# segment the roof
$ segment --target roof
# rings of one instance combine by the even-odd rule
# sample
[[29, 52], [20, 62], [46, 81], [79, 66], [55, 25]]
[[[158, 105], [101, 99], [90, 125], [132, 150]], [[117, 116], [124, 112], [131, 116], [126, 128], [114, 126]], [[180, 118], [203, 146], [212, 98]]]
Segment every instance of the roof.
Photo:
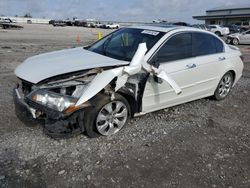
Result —
[[164, 25], [165, 26], [150, 26], [146, 25], [144, 26], [130, 26], [129, 28], [141, 29], [148, 30], [163, 32], [167, 33], [174, 30], [181, 31], [179, 30], [184, 31], [192, 31], [207, 32], [207, 31], [197, 28], [190, 27], [186, 26], [171, 26], [173, 25], [168, 26]]
[[229, 10], [244, 9], [250, 9], [250, 4], [246, 4], [244, 5], [229, 5], [217, 7], [206, 11], [207, 12], [219, 11], [224, 10]]
[[131, 28], [141, 29], [150, 30], [162, 32], [169, 32], [169, 31], [177, 28], [181, 28], [182, 26], [165, 25], [157, 25], [159, 24], [155, 25], [154, 24], [150, 25], [136, 26], [131, 26]]

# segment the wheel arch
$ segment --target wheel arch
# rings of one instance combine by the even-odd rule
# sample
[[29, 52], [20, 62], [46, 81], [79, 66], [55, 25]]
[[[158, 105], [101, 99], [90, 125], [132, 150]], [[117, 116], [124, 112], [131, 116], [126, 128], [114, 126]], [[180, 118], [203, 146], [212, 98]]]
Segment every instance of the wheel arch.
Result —
[[225, 73], [226, 75], [227, 72], [231, 72], [233, 76], [233, 84], [234, 84], [236, 76], [236, 72], [234, 70], [230, 70]]
[[127, 101], [129, 105], [129, 109], [130, 107], [129, 112], [131, 114], [128, 114], [132, 117], [133, 117], [137, 110], [138, 106], [138, 104], [135, 98], [129, 91], [125, 90], [120, 90], [116, 93], [118, 94], [125, 98]]

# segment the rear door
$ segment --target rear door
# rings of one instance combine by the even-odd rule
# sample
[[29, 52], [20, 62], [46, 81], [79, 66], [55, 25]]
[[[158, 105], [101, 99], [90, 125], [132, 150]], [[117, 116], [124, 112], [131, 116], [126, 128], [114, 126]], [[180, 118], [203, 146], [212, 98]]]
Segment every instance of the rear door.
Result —
[[196, 96], [198, 96], [202, 97], [206, 95], [212, 95], [214, 91], [217, 86], [219, 80], [224, 71], [227, 59], [226, 55], [224, 51], [224, 46], [223, 42], [216, 37], [210, 34], [196, 32], [192, 34], [192, 54], [195, 59], [195, 60], [197, 67], [197, 73], [196, 75], [198, 79], [198, 82], [196, 82], [195, 93]]

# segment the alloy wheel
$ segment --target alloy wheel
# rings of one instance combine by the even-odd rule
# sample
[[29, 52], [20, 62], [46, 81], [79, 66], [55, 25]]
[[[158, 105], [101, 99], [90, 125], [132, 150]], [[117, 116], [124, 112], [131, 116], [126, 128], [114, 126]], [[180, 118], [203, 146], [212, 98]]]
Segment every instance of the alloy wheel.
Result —
[[111, 101], [102, 108], [99, 112], [96, 119], [96, 127], [98, 132], [103, 135], [106, 136], [112, 135], [116, 133], [120, 130], [122, 129], [126, 122], [128, 117], [128, 111], [127, 107], [123, 102], [119, 101]]
[[231, 75], [232, 74], [226, 74], [221, 80], [219, 84], [219, 86], [218, 93], [221, 98], [225, 98], [227, 96], [231, 89], [233, 83], [233, 79]]

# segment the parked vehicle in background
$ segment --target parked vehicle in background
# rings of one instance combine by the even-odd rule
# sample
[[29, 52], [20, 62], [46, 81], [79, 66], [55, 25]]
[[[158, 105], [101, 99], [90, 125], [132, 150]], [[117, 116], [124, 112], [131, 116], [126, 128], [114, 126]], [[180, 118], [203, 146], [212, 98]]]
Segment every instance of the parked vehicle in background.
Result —
[[157, 20], [153, 20], [153, 23], [167, 23], [167, 21], [165, 20], [159, 19], [155, 19]]
[[242, 44], [250, 44], [250, 30], [240, 33], [237, 33], [230, 35], [227, 36], [226, 43], [235, 45]]
[[204, 24], [195, 24], [190, 27], [192, 27], [205, 30], [207, 31], [208, 29], [206, 25]]
[[103, 27], [107, 29], [117, 29], [121, 26], [119, 24], [111, 23], [107, 23], [109, 24], [104, 24], [104, 26]]
[[103, 28], [104, 24], [103, 24], [100, 22], [95, 22], [94, 26], [97, 28]]
[[67, 27], [68, 26], [73, 26], [74, 24], [74, 22], [70, 20], [66, 20], [64, 21]]
[[62, 27], [66, 26], [66, 23], [65, 22], [61, 20], [56, 20], [58, 21], [55, 21], [53, 25], [54, 27], [58, 26]]
[[240, 31], [240, 27], [234, 24], [230, 24], [232, 25], [223, 25], [223, 27], [225, 27], [229, 28], [230, 34], [235, 33], [239, 33]]
[[226, 35], [230, 34], [229, 28], [228, 27], [224, 27], [219, 25], [208, 25], [209, 31], [210, 31], [217, 35], [218, 36]]
[[12, 20], [9, 18], [0, 18], [0, 23], [12, 23]]
[[74, 20], [73, 25], [75, 26], [82, 27], [86, 27], [87, 23], [85, 20]]
[[170, 23], [170, 24], [178, 26], [188, 26], [190, 25], [185, 22], [174, 22]]
[[55, 20], [49, 20], [49, 24], [52, 25], [55, 23]]
[[18, 117], [23, 116], [27, 119], [27, 115], [36, 119], [45, 120], [44, 131], [51, 136], [67, 136], [84, 132], [91, 137], [96, 137], [100, 135], [109, 136], [115, 134], [123, 128], [130, 117], [136, 116], [210, 96], [218, 100], [225, 99], [242, 75], [243, 66], [241, 54], [238, 48], [226, 45], [219, 37], [210, 32], [189, 27], [180, 27], [172, 26], [168, 27], [134, 26], [117, 30], [89, 46], [69, 49], [39, 55], [29, 58], [16, 68], [15, 73], [19, 81], [15, 87], [13, 94], [16, 110]]
[[95, 22], [89, 21], [86, 22], [86, 27], [90, 27], [94, 28], [95, 26]]
[[240, 26], [240, 32], [244, 32], [245, 31], [250, 30], [250, 22], [248, 21], [241, 21], [243, 22], [238, 22], [234, 24], [237, 25], [239, 28]]

